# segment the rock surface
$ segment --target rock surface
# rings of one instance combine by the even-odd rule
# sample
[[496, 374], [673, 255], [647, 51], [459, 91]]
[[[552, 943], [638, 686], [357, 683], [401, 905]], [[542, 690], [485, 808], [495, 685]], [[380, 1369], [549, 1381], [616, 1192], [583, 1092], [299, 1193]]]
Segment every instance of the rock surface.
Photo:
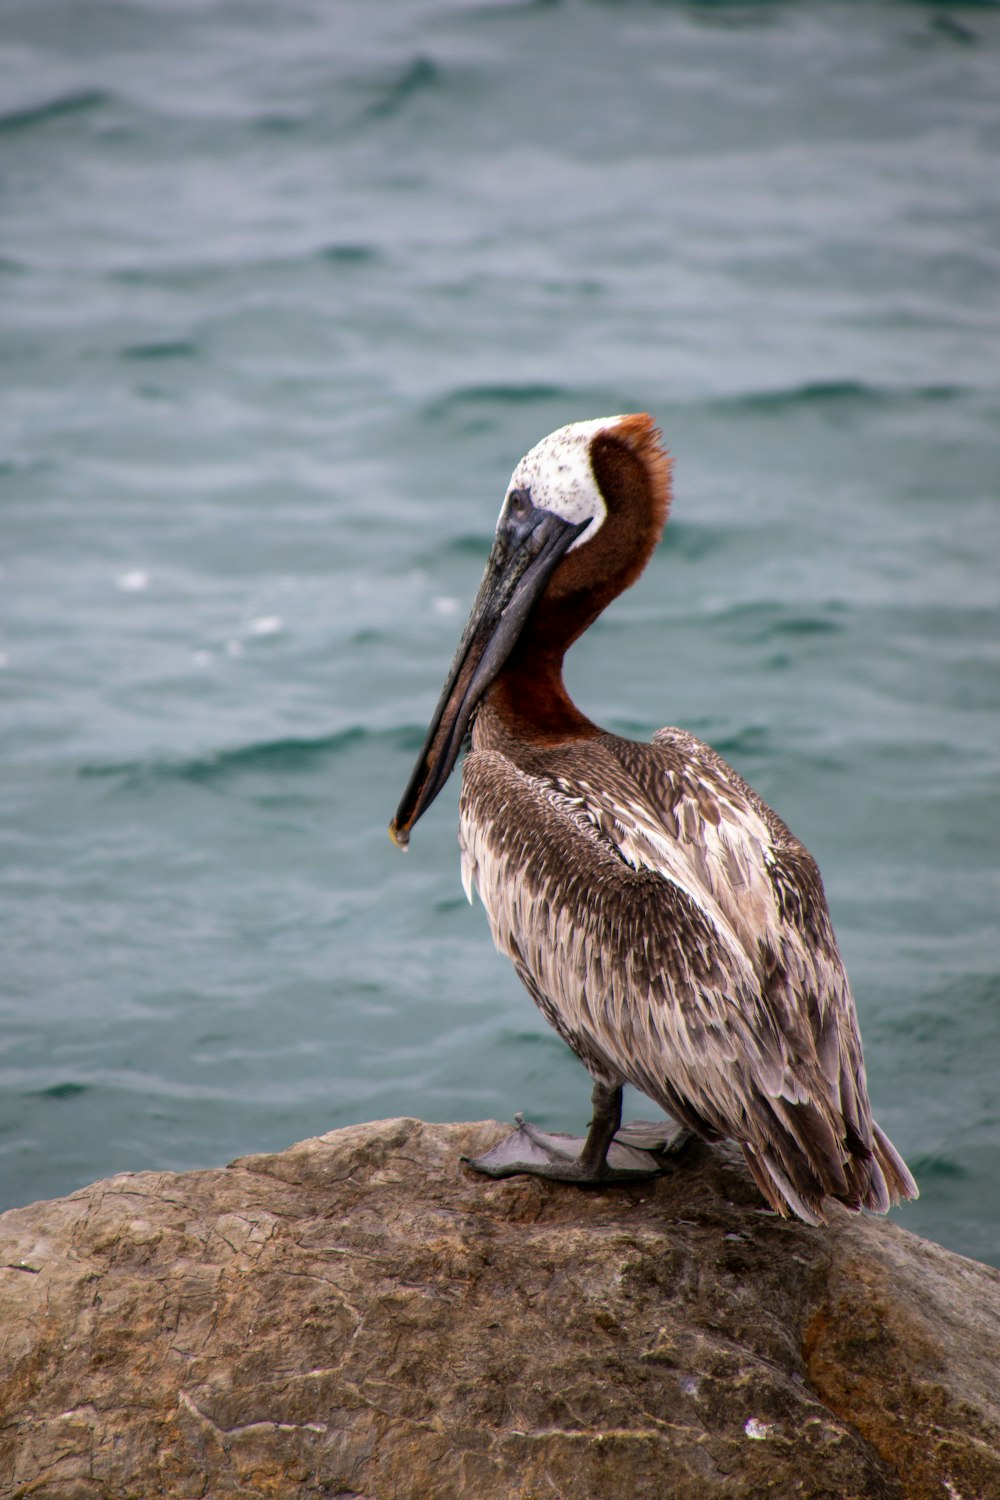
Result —
[[355, 1127], [214, 1171], [122, 1175], [60, 1200], [5, 1213], [0, 1229], [0, 1495], [75, 1500], [151, 1497], [369, 1497], [373, 1500], [559, 1500], [705, 1500], [712, 1497], [804, 1496], [811, 1500], [995, 1500], [1000, 1490], [1000, 1275], [883, 1222], [836, 1213], [827, 1230], [781, 1222], [765, 1210], [741, 1166], [723, 1152], [692, 1145], [670, 1175], [650, 1184], [593, 1192], [521, 1178], [495, 1183], [472, 1175], [458, 1159], [499, 1139], [498, 1124], [436, 1126], [405, 1119]]

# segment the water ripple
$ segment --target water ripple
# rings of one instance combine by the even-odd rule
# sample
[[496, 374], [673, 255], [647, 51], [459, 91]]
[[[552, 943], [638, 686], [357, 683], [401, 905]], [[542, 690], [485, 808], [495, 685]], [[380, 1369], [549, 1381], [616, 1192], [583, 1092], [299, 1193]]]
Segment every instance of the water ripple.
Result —
[[164, 340], [126, 346], [121, 349], [121, 357], [128, 360], [145, 361], [154, 361], [179, 358], [194, 359], [198, 358], [201, 352], [197, 344], [188, 340]]
[[810, 382], [782, 389], [763, 391], [747, 390], [728, 394], [709, 403], [712, 408], [725, 411], [740, 410], [779, 414], [798, 406], [835, 406], [860, 404], [869, 407], [875, 405], [884, 408], [912, 402], [944, 402], [957, 400], [971, 394], [965, 387], [948, 384], [936, 384], [908, 387], [893, 387], [872, 385], [852, 380]]
[[69, 116], [91, 113], [113, 102], [113, 95], [101, 90], [79, 90], [0, 114], [0, 133], [7, 134], [29, 130]]
[[440, 69], [426, 57], [416, 57], [384, 88], [379, 98], [370, 103], [364, 112], [364, 118], [371, 120], [389, 119], [399, 114], [414, 97], [437, 85], [441, 81]]
[[400, 728], [384, 731], [371, 731], [359, 725], [332, 734], [311, 738], [291, 737], [257, 742], [204, 756], [173, 760], [151, 758], [117, 762], [81, 764], [77, 773], [83, 779], [116, 779], [131, 788], [178, 781], [201, 785], [220, 783], [247, 773], [263, 771], [278, 774], [312, 771], [334, 758], [365, 743], [376, 743], [393, 748], [409, 750], [412, 744], [412, 730]]

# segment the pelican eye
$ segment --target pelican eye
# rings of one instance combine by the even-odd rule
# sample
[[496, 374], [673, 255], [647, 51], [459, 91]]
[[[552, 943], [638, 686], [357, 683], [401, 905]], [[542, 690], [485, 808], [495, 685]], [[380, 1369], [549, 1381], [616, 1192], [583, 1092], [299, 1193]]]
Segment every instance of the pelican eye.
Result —
[[526, 517], [533, 508], [533, 503], [529, 492], [525, 489], [518, 489], [511, 492], [508, 501], [511, 517], [520, 519]]

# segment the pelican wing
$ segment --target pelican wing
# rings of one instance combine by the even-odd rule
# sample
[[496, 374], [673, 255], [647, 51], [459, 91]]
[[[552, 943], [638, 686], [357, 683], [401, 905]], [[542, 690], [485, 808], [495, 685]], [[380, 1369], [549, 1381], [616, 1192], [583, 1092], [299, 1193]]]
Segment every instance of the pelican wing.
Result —
[[517, 764], [500, 749], [472, 750], [463, 775], [461, 835], [465, 889], [479, 888], [498, 948], [509, 955], [540, 1009], [597, 1077], [628, 1080], [702, 1135], [739, 1139], [755, 1177], [774, 1207], [817, 1221], [825, 1194], [883, 1209], [891, 1196], [882, 1167], [890, 1167], [893, 1196], [913, 1185], [899, 1178], [895, 1151], [884, 1161], [882, 1132], [873, 1133], [853, 1000], [835, 943], [819, 874], [810, 856], [779, 819], [714, 752], [680, 730], [666, 730], [647, 746], [609, 736], [519, 754]]

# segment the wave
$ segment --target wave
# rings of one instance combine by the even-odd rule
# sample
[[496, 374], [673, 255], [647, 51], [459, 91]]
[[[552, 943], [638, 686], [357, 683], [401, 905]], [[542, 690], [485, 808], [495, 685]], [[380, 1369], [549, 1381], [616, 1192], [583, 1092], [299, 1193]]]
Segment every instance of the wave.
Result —
[[29, 105], [0, 114], [0, 134], [28, 130], [68, 116], [90, 113], [111, 103], [113, 96], [102, 90], [82, 90], [58, 96], [33, 105]]
[[325, 262], [342, 266], [351, 265], [366, 265], [375, 263], [382, 259], [381, 253], [375, 246], [356, 243], [334, 243], [323, 247], [314, 253], [315, 257]]
[[815, 635], [840, 633], [845, 627], [845, 609], [837, 603], [831, 603], [819, 611], [807, 612], [769, 601], [756, 600], [725, 606], [712, 613], [711, 618], [720, 626], [736, 625], [742, 639], [755, 642], [764, 642], [774, 637]]
[[121, 358], [132, 361], [155, 361], [180, 358], [198, 358], [201, 352], [197, 343], [189, 340], [173, 340], [153, 341], [146, 343], [125, 346], [120, 351]]
[[370, 120], [389, 119], [400, 113], [413, 97], [438, 84], [441, 80], [440, 70], [429, 58], [419, 56], [414, 59], [384, 87], [379, 96], [368, 105], [363, 113], [363, 118]]
[[445, 420], [469, 406], [478, 407], [493, 405], [506, 406], [521, 406], [543, 401], [571, 399], [577, 394], [568, 387], [545, 383], [499, 383], [458, 387], [424, 405], [422, 414], [426, 420], [435, 421]]
[[714, 409], [729, 412], [740, 410], [776, 413], [803, 406], [829, 407], [855, 405], [889, 407], [911, 402], [941, 402], [957, 400], [974, 393], [969, 388], [950, 384], [938, 384], [908, 387], [877, 386], [852, 380], [807, 382], [800, 385], [766, 391], [734, 393], [712, 399], [705, 404]]
[[911, 1169], [920, 1182], [926, 1184], [929, 1178], [941, 1181], [967, 1178], [972, 1175], [967, 1167], [960, 1162], [947, 1157], [926, 1154], [909, 1157]]
[[48, 1087], [26, 1091], [23, 1097], [30, 1098], [73, 1099], [90, 1091], [90, 1085], [72, 1081], [64, 1081]]
[[206, 755], [174, 760], [153, 758], [114, 762], [82, 764], [76, 772], [81, 778], [117, 780], [131, 788], [173, 782], [206, 785], [220, 783], [248, 773], [292, 773], [312, 771], [347, 751], [366, 743], [380, 743], [401, 751], [411, 752], [419, 748], [424, 730], [411, 726], [403, 726], [383, 731], [372, 731], [358, 725], [332, 734], [310, 738], [291, 737], [257, 742]]
[[[782, 415], [800, 409], [835, 410], [870, 409], [891, 410], [911, 405], [954, 402], [981, 394], [976, 388], [946, 383], [891, 387], [847, 379], [810, 382], [766, 390], [745, 390], [716, 395], [706, 394], [675, 398], [667, 397], [654, 402], [654, 415], [667, 422], [673, 413], [688, 416], [695, 410], [731, 416], [738, 414]], [[457, 387], [425, 403], [421, 415], [425, 422], [475, 421], [481, 426], [486, 410], [559, 403], [567, 409], [566, 422], [576, 414], [641, 410], [650, 405], [648, 394], [640, 398], [618, 390], [584, 388], [561, 384], [536, 382], [487, 384]]]

